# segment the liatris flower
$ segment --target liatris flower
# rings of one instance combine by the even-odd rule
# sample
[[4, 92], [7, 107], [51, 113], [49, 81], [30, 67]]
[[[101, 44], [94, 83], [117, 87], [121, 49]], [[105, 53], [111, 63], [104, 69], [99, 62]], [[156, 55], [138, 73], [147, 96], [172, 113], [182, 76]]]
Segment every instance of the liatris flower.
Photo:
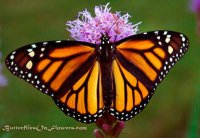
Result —
[[196, 21], [197, 23], [196, 22], [197, 26], [197, 32], [200, 38], [200, 0], [191, 0], [191, 9], [196, 15]]
[[200, 0], [191, 0], [191, 7], [192, 11], [197, 12], [199, 12], [200, 10]]
[[[71, 33], [71, 37], [75, 39], [75, 40], [93, 43], [96, 44], [100, 44], [101, 40], [100, 39], [102, 35], [103, 34], [107, 34], [110, 38], [110, 42], [115, 42], [120, 40], [126, 37], [136, 34], [138, 30], [138, 26], [140, 23], [133, 24], [129, 22], [130, 15], [127, 13], [123, 15], [119, 12], [112, 13], [108, 2], [108, 4], [101, 6], [96, 6], [94, 10], [95, 12], [95, 17], [91, 17], [93, 16], [86, 10], [82, 11], [84, 12], [79, 12], [78, 17], [79, 18], [73, 21], [67, 21], [66, 26], [67, 24], [67, 30]], [[123, 128], [124, 128], [125, 124], [123, 121], [117, 121], [113, 116], [106, 112], [105, 112], [102, 118], [101, 118], [96, 121], [96, 125], [102, 130], [95, 129], [93, 133], [96, 137], [97, 138], [114, 137], [118, 137]]]
[[140, 23], [133, 24], [129, 22], [128, 18], [132, 17], [127, 13], [123, 15], [122, 16], [120, 12], [111, 13], [110, 10], [112, 9], [108, 7], [109, 3], [103, 6], [96, 6], [94, 10], [96, 16], [94, 18], [87, 10], [87, 9], [82, 12], [79, 12], [78, 17], [79, 18], [73, 21], [67, 21], [66, 25], [68, 26], [67, 29], [71, 34], [71, 37], [75, 39], [76, 40], [88, 42], [98, 44], [100, 43], [100, 38], [103, 33], [108, 33], [108, 36], [110, 36], [110, 41], [112, 42], [120, 40], [128, 36], [136, 34], [138, 30], [138, 26]]
[[[6, 86], [7, 84], [7, 80], [2, 74], [2, 65], [0, 63], [0, 88], [2, 86]], [[1, 52], [0, 51], [0, 60], [2, 56]]]

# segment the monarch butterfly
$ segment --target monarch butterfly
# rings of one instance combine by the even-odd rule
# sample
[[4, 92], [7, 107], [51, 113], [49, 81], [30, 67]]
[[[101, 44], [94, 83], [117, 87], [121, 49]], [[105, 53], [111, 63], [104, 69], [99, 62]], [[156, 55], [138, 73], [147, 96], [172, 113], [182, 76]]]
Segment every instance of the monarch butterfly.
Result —
[[85, 42], [75, 41], [50, 41], [31, 44], [18, 49], [10, 54], [5, 61], [8, 68], [13, 74], [23, 79], [44, 93], [52, 97], [52, 98], [60, 109], [66, 114], [83, 123], [91, 123], [96, 121], [106, 111], [108, 112], [117, 119], [125, 121], [130, 119], [143, 110], [143, 109], [149, 102], [157, 86], [176, 62], [184, 55], [188, 48], [189, 42], [186, 36], [177, 32], [169, 31], [152, 31], [131, 36], [123, 39], [115, 43], [110, 43], [108, 34], [102, 34], [101, 40], [101, 44], [98, 45]]

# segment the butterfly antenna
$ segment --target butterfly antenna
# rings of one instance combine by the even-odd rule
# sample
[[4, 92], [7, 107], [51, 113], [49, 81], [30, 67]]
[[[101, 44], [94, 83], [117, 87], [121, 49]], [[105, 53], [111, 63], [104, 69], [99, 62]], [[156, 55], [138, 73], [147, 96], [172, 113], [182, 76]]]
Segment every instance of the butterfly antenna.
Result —
[[121, 17], [118, 17], [111, 26], [108, 31], [108, 35], [110, 31], [120, 18]]
[[[88, 22], [84, 22], [87, 24], [91, 27], [98, 31], [101, 35], [102, 33], [100, 30], [89, 23]], [[80, 20], [80, 19], [79, 18], [79, 20]]]

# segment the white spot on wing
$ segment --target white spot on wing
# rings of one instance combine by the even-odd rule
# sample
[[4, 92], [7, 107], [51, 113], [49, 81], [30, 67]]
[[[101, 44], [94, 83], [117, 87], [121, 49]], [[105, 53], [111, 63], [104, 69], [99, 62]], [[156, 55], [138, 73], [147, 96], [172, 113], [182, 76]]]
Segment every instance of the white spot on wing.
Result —
[[32, 49], [27, 49], [28, 52], [32, 52], [34, 50]]
[[35, 55], [35, 52], [33, 51], [29, 53], [29, 56], [32, 57]]
[[32, 44], [32, 46], [31, 44], [32, 48], [36, 48], [36, 44]]
[[168, 52], [170, 55], [173, 51], [173, 48], [170, 46], [168, 46]]
[[43, 57], [44, 55], [45, 54], [40, 54], [40, 57]]
[[170, 36], [172, 35], [167, 35], [168, 38], [172, 37]]
[[31, 60], [27, 62], [29, 63], [26, 64], [26, 68], [29, 69], [31, 69], [33, 65], [32, 61]]
[[157, 35], [158, 35], [158, 31], [153, 32]]
[[14, 56], [12, 55], [11, 54], [10, 59], [14, 59]]
[[30, 72], [28, 75], [29, 79], [32, 75]]
[[46, 48], [41, 48], [41, 51], [44, 51], [45, 49]]
[[182, 41], [184, 42], [185, 41], [185, 37], [182, 37]]
[[166, 43], [169, 43], [170, 42], [170, 38], [168, 36], [165, 40]]
[[45, 45], [49, 42], [43, 42], [43, 45]]

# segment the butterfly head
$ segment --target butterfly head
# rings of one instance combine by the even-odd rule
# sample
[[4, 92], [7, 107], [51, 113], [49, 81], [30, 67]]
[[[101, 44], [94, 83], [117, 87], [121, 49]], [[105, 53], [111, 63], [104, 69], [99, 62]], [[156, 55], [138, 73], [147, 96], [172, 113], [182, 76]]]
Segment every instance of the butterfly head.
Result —
[[113, 47], [111, 42], [110, 41], [110, 36], [109, 38], [108, 34], [102, 34], [100, 41], [101, 40], [99, 47], [98, 45], [98, 49], [100, 56], [100, 58], [105, 61], [109, 61], [113, 59]]
[[102, 34], [101, 39], [101, 44], [102, 46], [107, 45], [111, 44], [110, 43], [110, 36], [109, 38], [108, 34]]

